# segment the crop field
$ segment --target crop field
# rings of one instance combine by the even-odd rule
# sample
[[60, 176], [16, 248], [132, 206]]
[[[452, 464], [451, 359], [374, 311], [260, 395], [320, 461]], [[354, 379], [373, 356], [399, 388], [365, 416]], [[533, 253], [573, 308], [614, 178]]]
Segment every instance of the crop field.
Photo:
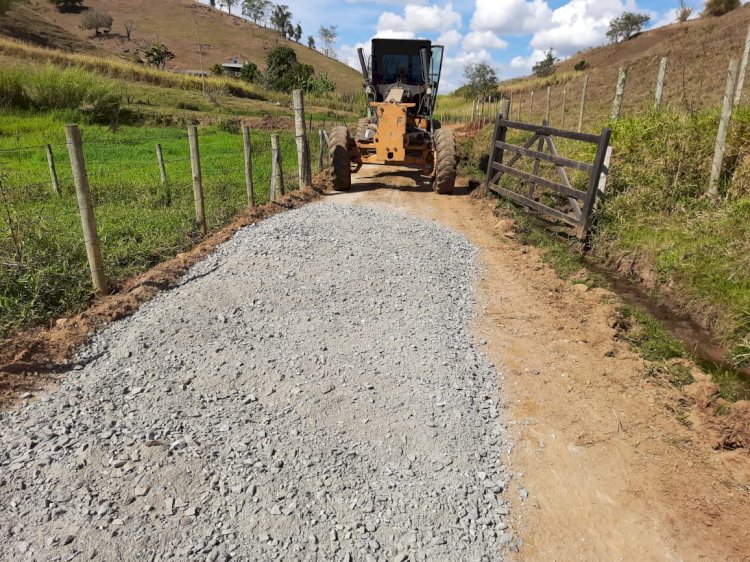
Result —
[[[92, 291], [62, 120], [18, 115], [0, 119], [0, 223], [0, 335], [7, 335], [14, 329], [80, 309], [89, 299]], [[81, 126], [84, 149], [107, 276], [114, 285], [194, 245], [201, 235], [196, 227], [187, 131], [179, 128], [123, 127], [114, 132], [103, 126]], [[247, 205], [242, 136], [233, 123], [201, 128], [199, 135], [207, 222], [210, 230], [219, 229]], [[254, 192], [257, 205], [268, 201], [271, 170], [270, 132], [252, 131]], [[296, 146], [292, 132], [282, 131], [280, 137], [287, 190], [297, 188]], [[58, 195], [53, 188], [46, 153], [48, 143], [52, 149], [62, 194]], [[168, 182], [163, 186], [156, 156], [156, 144], [162, 145]], [[317, 135], [310, 135], [311, 154], [318, 155]]]

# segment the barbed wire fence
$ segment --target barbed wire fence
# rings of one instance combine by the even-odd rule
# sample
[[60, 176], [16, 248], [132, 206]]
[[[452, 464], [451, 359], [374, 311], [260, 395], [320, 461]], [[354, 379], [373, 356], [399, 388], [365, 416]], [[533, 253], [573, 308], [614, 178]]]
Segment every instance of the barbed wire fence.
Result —
[[[107, 294], [116, 283], [193, 246], [206, 234], [225, 225], [242, 210], [279, 201], [283, 194], [312, 185], [313, 161], [328, 151], [321, 130], [307, 131], [313, 120], [306, 120], [302, 104], [301, 130], [251, 130], [248, 125], [225, 128], [194, 126], [185, 131], [166, 130], [162, 133], [143, 136], [136, 130], [106, 136], [93, 129], [73, 125], [66, 127], [66, 143], [23, 143], [19, 134], [15, 146], [0, 150], [0, 336], [19, 323], [34, 323], [79, 307], [92, 292]], [[278, 188], [274, 190], [273, 169], [278, 169]], [[272, 139], [276, 139], [279, 154], [272, 154]], [[297, 138], [304, 138], [303, 152], [299, 152]], [[306, 175], [300, 184], [300, 170]], [[319, 163], [327, 167], [327, 157]]]

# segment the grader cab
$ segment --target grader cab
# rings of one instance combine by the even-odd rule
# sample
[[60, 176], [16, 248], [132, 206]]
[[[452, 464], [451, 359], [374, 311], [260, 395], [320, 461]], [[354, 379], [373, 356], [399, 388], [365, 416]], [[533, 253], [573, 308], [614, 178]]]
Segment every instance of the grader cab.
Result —
[[440, 77], [444, 47], [432, 44], [427, 40], [373, 39], [371, 59], [368, 66], [363, 49], [358, 50], [368, 100], [367, 117], [360, 120], [353, 136], [346, 126], [333, 127], [329, 136], [333, 188], [342, 192], [351, 188], [351, 174], [365, 164], [387, 165], [414, 168], [431, 179], [434, 191], [441, 193], [453, 192], [456, 175], [456, 150], [453, 132], [448, 129], [442, 129], [439, 122], [433, 118]]

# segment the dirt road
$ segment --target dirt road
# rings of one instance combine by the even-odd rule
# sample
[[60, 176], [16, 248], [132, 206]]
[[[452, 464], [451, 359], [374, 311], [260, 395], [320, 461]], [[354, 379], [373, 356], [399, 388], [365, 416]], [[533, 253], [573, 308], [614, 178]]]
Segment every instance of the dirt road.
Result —
[[51, 392], [33, 390], [15, 410], [3, 413], [0, 428], [0, 559], [86, 559], [231, 559], [464, 560], [749, 560], [750, 483], [747, 451], [718, 452], [675, 391], [643, 380], [644, 362], [615, 337], [616, 295], [560, 281], [535, 250], [518, 244], [488, 204], [462, 189], [454, 196], [436, 196], [415, 175], [382, 168], [364, 168], [349, 193], [325, 194], [321, 203], [284, 213], [245, 229], [195, 268], [175, 287], [97, 335], [78, 366]]
[[503, 388], [516, 445], [508, 459], [515, 473], [521, 473], [528, 498], [515, 493], [514, 527], [526, 542], [519, 553], [520, 560], [750, 560], [750, 460], [746, 451], [716, 452], [697, 423], [690, 429], [680, 422], [673, 408], [680, 400], [668, 389], [643, 381], [644, 362], [614, 336], [613, 321], [617, 300], [610, 292], [561, 282], [535, 249], [522, 246], [506, 235], [508, 224], [497, 220], [489, 205], [472, 200], [465, 188], [452, 197], [435, 195], [413, 175], [404, 176], [396, 170], [363, 168], [350, 193], [329, 195], [328, 200], [381, 207], [432, 220], [461, 232], [481, 250], [480, 260], [484, 268], [479, 290], [479, 303], [473, 329], [475, 337], [489, 342], [482, 349], [500, 370], [510, 369]]

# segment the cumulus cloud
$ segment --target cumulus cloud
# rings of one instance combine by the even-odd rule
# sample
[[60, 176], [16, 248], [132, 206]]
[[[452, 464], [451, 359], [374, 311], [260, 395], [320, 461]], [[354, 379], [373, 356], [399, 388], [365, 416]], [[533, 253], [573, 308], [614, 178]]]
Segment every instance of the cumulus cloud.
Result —
[[476, 0], [476, 7], [471, 23], [472, 29], [479, 31], [491, 31], [496, 33], [513, 34], [520, 35], [537, 31], [544, 26], [552, 15], [552, 11], [545, 0], [505, 0], [501, 2], [497, 0]]
[[554, 10], [544, 28], [536, 31], [533, 36], [530, 44], [534, 49], [541, 50], [553, 47], [560, 56], [567, 57], [585, 48], [601, 44], [606, 41], [606, 33], [609, 27], [609, 22], [624, 11], [639, 11], [633, 0], [572, 0], [566, 4]]
[[450, 49], [460, 44], [462, 40], [462, 36], [460, 32], [454, 29], [452, 29], [445, 32], [440, 35], [436, 42], [437, 44], [442, 45], [447, 49]]
[[415, 33], [428, 31], [433, 32], [439, 32], [454, 28], [460, 28], [462, 23], [460, 14], [453, 10], [453, 5], [449, 3], [443, 7], [436, 5], [421, 5], [409, 4], [404, 8], [403, 15], [399, 15], [392, 12], [385, 12], [381, 14], [377, 26], [377, 30], [389, 30], [395, 32], [408, 32]]
[[505, 49], [508, 47], [508, 43], [497, 36], [497, 35], [490, 31], [473, 31], [466, 35], [463, 41], [463, 46], [464, 50], [469, 52], [480, 51], [484, 49]]

